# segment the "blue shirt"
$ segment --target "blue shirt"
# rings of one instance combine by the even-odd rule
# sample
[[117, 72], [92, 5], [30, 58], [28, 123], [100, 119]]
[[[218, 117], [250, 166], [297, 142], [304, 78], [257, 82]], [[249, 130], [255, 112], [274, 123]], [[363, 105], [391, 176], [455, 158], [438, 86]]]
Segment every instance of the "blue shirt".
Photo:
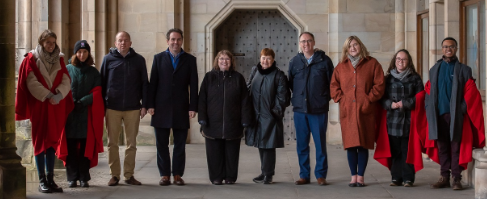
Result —
[[307, 58], [307, 63], [310, 64], [312, 60], [314, 53], [308, 60]]
[[449, 62], [442, 61], [442, 62], [439, 69], [438, 80], [438, 104], [439, 114], [440, 116], [447, 113], [450, 113], [450, 102], [452, 90], [453, 75], [454, 73], [455, 62]]
[[179, 62], [180, 54], [181, 56], [184, 52], [185, 53], [183, 49], [181, 49], [180, 53], [179, 53], [174, 57], [170, 51], [169, 52], [169, 48], [165, 51], [168, 52], [169, 55], [174, 69], [175, 70]]

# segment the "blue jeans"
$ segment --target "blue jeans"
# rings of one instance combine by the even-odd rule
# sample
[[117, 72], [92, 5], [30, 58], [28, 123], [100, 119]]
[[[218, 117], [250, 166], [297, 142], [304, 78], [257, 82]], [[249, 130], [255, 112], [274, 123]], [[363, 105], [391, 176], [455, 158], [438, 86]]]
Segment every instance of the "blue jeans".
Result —
[[310, 179], [310, 171], [309, 148], [310, 135], [312, 134], [315, 145], [316, 151], [316, 159], [315, 174], [316, 178], [326, 178], [327, 174], [328, 166], [327, 154], [326, 145], [326, 134], [328, 118], [328, 112], [320, 114], [310, 114], [294, 112], [294, 119], [296, 131], [297, 147], [297, 152], [299, 161], [300, 169], [300, 178]]

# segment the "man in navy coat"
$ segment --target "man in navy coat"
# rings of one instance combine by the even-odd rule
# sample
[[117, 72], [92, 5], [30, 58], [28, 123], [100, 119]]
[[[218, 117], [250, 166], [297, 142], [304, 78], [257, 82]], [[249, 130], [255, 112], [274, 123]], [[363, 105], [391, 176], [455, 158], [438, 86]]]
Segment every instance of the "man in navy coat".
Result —
[[[198, 103], [198, 80], [196, 58], [182, 50], [183, 36], [183, 32], [179, 29], [170, 29], [166, 35], [168, 49], [154, 56], [150, 80], [147, 104], [148, 113], [152, 115], [151, 126], [155, 127], [155, 132], [157, 152], [157, 164], [161, 178], [159, 184], [163, 186], [171, 184], [170, 178], [171, 172], [174, 179], [173, 183], [177, 185], [184, 185], [184, 180], [180, 177], [184, 175], [185, 161], [185, 146], [189, 127], [189, 119], [195, 117]], [[169, 139], [171, 127], [173, 132], [174, 143], [172, 168], [169, 151]]]

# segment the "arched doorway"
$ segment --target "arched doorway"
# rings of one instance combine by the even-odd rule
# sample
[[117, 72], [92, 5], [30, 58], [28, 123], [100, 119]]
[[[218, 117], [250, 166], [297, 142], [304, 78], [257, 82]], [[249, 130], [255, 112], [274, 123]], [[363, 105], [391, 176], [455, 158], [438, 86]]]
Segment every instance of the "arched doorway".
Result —
[[[234, 10], [215, 30], [215, 37], [214, 41], [215, 51], [215, 56], [218, 51], [226, 49], [232, 52], [236, 57], [237, 70], [248, 80], [252, 67], [256, 65], [259, 61], [260, 55], [260, 51], [264, 48], [272, 48], [276, 54], [275, 60], [278, 68], [287, 74], [289, 60], [296, 55], [298, 48], [298, 30], [282, 15], [280, 11], [276, 9], [268, 10], [243, 10]], [[295, 131], [293, 117], [292, 107], [288, 107], [283, 120], [284, 124], [284, 128], [285, 140], [290, 141], [295, 141]]]

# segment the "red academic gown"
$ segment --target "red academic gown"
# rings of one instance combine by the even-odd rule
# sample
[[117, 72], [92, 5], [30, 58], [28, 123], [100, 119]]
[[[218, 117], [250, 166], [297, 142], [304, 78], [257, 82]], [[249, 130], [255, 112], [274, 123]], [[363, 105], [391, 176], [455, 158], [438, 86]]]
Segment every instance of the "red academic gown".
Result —
[[[466, 170], [468, 162], [472, 161], [472, 149], [485, 147], [484, 123], [481, 97], [474, 81], [471, 79], [467, 81], [464, 90], [464, 96], [467, 106], [467, 113], [464, 118], [462, 137], [462, 141], [460, 147], [460, 155], [459, 164]], [[426, 153], [434, 161], [439, 163], [438, 148], [435, 140], [429, 140], [428, 126], [424, 106], [424, 98], [425, 94], [430, 92], [430, 84], [428, 80], [425, 86], [425, 90], [417, 94], [415, 108], [411, 113], [411, 123], [408, 152], [406, 163], [414, 165], [416, 172], [423, 168], [422, 156], [421, 153]], [[379, 163], [391, 169], [391, 160], [390, 147], [387, 134], [386, 119], [386, 112], [382, 108], [379, 126], [380, 130], [376, 140], [377, 143], [374, 157]]]
[[[460, 146], [460, 151], [459, 164], [463, 169], [467, 168], [468, 163], [472, 161], [472, 148], [481, 148], [485, 146], [485, 136], [483, 112], [481, 96], [473, 79], [469, 79], [465, 85], [464, 90], [464, 98], [467, 105], [467, 114], [465, 114], [463, 124], [462, 138]], [[425, 151], [431, 159], [437, 163], [439, 163], [438, 148], [435, 140], [429, 140], [428, 135], [430, 134], [426, 131], [425, 135], [423, 135], [426, 139], [425, 147]], [[430, 85], [429, 80], [425, 86], [425, 90], [429, 95], [430, 89]]]
[[[102, 153], [104, 151], [103, 146], [103, 142], [102, 138], [103, 134], [103, 121], [105, 114], [104, 108], [104, 104], [101, 92], [101, 86], [97, 86], [90, 91], [93, 95], [93, 103], [88, 106], [88, 123], [86, 143], [85, 152], [84, 156], [90, 160], [90, 168], [97, 166], [98, 162], [98, 153]], [[59, 156], [59, 159], [63, 160], [66, 165], [67, 154], [67, 144], [65, 133], [62, 133], [62, 140], [60, 148], [64, 151], [66, 151], [66, 153]]]
[[[426, 116], [424, 106], [424, 98], [426, 92], [422, 91], [415, 95], [416, 101], [414, 109], [411, 110], [411, 118], [409, 138], [408, 145], [408, 153], [406, 163], [413, 164], [416, 172], [422, 169], [423, 165], [421, 153], [423, 150], [424, 140], [421, 140], [421, 132], [428, 128], [427, 127]], [[387, 129], [387, 120], [386, 122], [387, 111], [380, 107], [379, 124], [379, 132], [376, 138], [376, 149], [374, 155], [374, 159], [391, 170], [392, 162], [389, 139]]]
[[[58, 158], [63, 154], [68, 152], [60, 148], [61, 139], [66, 120], [69, 114], [74, 108], [73, 100], [71, 90], [67, 96], [56, 105], [52, 105], [48, 100], [42, 102], [33, 97], [27, 87], [27, 77], [30, 72], [33, 72], [39, 82], [47, 89], [49, 89], [45, 80], [36, 64], [33, 54], [29, 53], [24, 59], [19, 69], [18, 85], [17, 89], [15, 105], [15, 120], [23, 120], [30, 119], [32, 126], [32, 138], [34, 150], [34, 155], [37, 155], [49, 148], [52, 147], [56, 150], [56, 154]], [[56, 88], [61, 84], [63, 75], [66, 74], [69, 78], [69, 74], [64, 63], [64, 59], [61, 56], [60, 61], [61, 68], [58, 72], [50, 90], [52, 93], [56, 93]]]

